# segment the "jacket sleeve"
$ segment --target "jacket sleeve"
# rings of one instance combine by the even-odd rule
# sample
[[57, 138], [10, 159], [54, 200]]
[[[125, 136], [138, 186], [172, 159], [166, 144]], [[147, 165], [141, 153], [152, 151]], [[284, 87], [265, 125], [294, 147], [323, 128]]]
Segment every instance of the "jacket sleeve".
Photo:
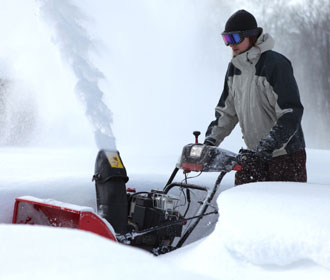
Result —
[[302, 104], [301, 104], [299, 92], [297, 84], [293, 74], [293, 70], [290, 61], [285, 58], [282, 55], [266, 74], [266, 78], [272, 87], [275, 102], [274, 106], [276, 111], [277, 121], [267, 136], [261, 140], [257, 150], [262, 150], [270, 152], [284, 148], [291, 139], [296, 134], [298, 130], [301, 130], [301, 121], [304, 109]]
[[218, 146], [222, 142], [225, 137], [229, 135], [237, 123], [238, 121], [234, 104], [233, 95], [229, 92], [230, 90], [228, 84], [230, 79], [232, 79], [232, 75], [228, 74], [230, 73], [231, 64], [229, 64], [227, 72], [225, 78], [223, 91], [219, 101], [215, 110], [215, 120], [212, 121], [208, 127], [206, 134], [205, 143], [212, 144]]

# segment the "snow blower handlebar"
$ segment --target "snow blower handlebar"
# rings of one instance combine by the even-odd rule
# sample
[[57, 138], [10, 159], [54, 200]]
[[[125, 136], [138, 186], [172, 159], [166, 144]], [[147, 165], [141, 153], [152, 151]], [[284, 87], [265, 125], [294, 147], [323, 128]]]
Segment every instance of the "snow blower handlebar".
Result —
[[[163, 191], [167, 193], [174, 187], [185, 188], [188, 192], [190, 188], [208, 192], [207, 195], [197, 213], [193, 219], [196, 219], [194, 221], [187, 229], [176, 245], [173, 249], [180, 248], [185, 242], [204, 216], [217, 213], [217, 210], [210, 213], [205, 213], [214, 197], [223, 178], [227, 173], [233, 170], [240, 171], [241, 167], [237, 159], [237, 154], [231, 152], [217, 147], [202, 144], [198, 143], [198, 137], [201, 133], [195, 130], [194, 135], [196, 140], [194, 144], [189, 144], [184, 146], [180, 160], [171, 175]], [[179, 169], [182, 169], [185, 174], [192, 171], [199, 172], [220, 172], [220, 173], [212, 189], [210, 190], [204, 187], [185, 183], [178, 183], [173, 181]]]
[[179, 163], [177, 164], [176, 168], [182, 169], [186, 172], [196, 171], [197, 172], [228, 172], [232, 170], [240, 170], [237, 158], [237, 154], [221, 148], [198, 143], [198, 138], [197, 138], [199, 134], [195, 131], [194, 134], [196, 137], [196, 143], [184, 146]]

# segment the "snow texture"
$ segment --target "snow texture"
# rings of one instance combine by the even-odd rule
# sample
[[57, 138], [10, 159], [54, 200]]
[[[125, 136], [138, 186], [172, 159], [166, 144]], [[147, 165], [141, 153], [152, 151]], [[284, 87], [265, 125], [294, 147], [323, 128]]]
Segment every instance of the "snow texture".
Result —
[[[93, 161], [89, 151], [56, 151], [57, 157], [56, 163], [62, 162], [55, 172], [56, 178], [46, 176], [54, 158], [50, 156], [55, 151], [42, 149], [33, 149], [33, 155], [26, 149], [20, 149], [20, 162], [15, 161], [19, 151], [2, 148], [1, 154], [8, 154], [4, 164], [0, 165], [0, 219], [1, 260], [2, 266], [0, 273], [0, 279], [41, 279], [46, 276], [50, 279], [60, 278], [65, 279], [100, 277], [108, 274], [117, 279], [153, 279], [156, 273], [159, 279], [292, 279], [329, 279], [330, 275], [330, 224], [328, 220], [330, 192], [330, 183], [329, 176], [325, 171], [329, 165], [330, 151], [308, 150], [309, 183], [274, 182], [249, 184], [233, 188], [233, 172], [227, 175], [221, 186], [222, 192], [217, 199], [220, 215], [219, 220], [213, 233], [207, 237], [168, 254], [156, 258], [144, 251], [115, 243], [93, 234], [77, 230], [35, 226], [10, 225], [15, 197], [26, 195], [33, 195], [46, 202], [48, 198], [84, 206], [95, 208], [95, 196], [94, 187], [90, 180], [92, 172], [88, 160]], [[153, 176], [153, 172], [130, 175], [130, 184], [160, 188], [164, 185], [163, 177]], [[28, 165], [30, 177], [16, 175]], [[214, 178], [210, 172], [205, 182], [212, 187]], [[129, 166], [131, 170], [137, 170], [138, 164]], [[6, 173], [9, 166], [12, 170], [11, 174]], [[318, 172], [324, 172], [321, 178]], [[72, 175], [67, 174], [68, 169]]]

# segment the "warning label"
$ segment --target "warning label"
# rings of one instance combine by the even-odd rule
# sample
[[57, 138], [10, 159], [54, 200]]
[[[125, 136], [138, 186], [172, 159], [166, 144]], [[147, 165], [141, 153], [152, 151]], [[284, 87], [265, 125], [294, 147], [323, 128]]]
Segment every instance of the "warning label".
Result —
[[108, 160], [112, 168], [124, 168], [122, 163], [120, 159], [118, 154], [116, 153], [109, 153], [108, 151], [107, 156]]

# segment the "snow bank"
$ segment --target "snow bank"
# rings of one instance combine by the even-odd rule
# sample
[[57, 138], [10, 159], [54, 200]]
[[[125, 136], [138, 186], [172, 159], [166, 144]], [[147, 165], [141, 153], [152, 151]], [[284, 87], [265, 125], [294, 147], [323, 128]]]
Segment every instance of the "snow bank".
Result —
[[[324, 185], [293, 183], [278, 183], [270, 182], [243, 185], [223, 192], [218, 199], [220, 218], [215, 230], [210, 237], [192, 246], [190, 245], [173, 255], [163, 256], [164, 260], [185, 267], [191, 267], [194, 271], [222, 279], [330, 279], [330, 222], [328, 216], [330, 212], [330, 185]], [[207, 263], [201, 263], [201, 256], [209, 258]]]
[[221, 218], [217, 230], [218, 236], [221, 236], [226, 248], [237, 256], [257, 265], [289, 265], [304, 260], [309, 260], [330, 269], [330, 221], [328, 215], [330, 211], [330, 186], [295, 183], [256, 183], [235, 188], [223, 193], [218, 201], [220, 209]]
[[69, 279], [102, 279], [106, 278], [111, 279], [151, 279], [155, 278], [160, 279], [208, 279], [203, 276], [186, 271], [176, 267], [169, 267], [158, 259], [143, 251], [109, 241], [93, 234], [82, 231], [59, 228], [55, 228], [36, 226], [8, 225], [0, 225], [0, 261], [1, 265], [0, 278], [8, 280], [15, 279], [60, 279], [64, 280]]

